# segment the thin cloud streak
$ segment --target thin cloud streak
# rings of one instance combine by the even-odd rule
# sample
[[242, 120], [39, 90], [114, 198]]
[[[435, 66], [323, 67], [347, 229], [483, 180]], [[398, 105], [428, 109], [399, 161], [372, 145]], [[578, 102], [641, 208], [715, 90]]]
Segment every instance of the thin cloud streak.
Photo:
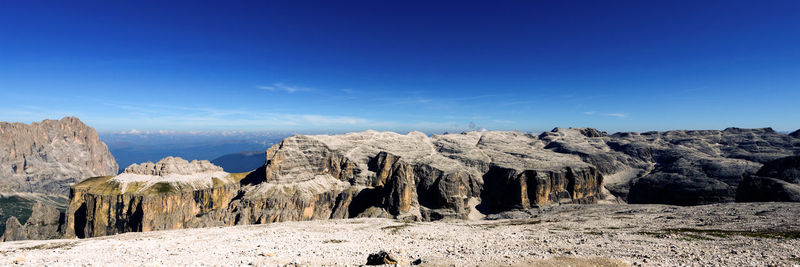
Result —
[[277, 91], [283, 91], [288, 93], [303, 92], [309, 92], [314, 90], [311, 88], [295, 86], [291, 86], [283, 83], [275, 83], [270, 86], [257, 86], [258, 89], [274, 92]]
[[583, 112], [583, 114], [591, 116], [594, 115], [606, 116], [610, 117], [623, 118], [627, 118], [628, 116], [628, 114], [624, 113], [598, 113], [594, 111], [585, 111], [587, 112]]

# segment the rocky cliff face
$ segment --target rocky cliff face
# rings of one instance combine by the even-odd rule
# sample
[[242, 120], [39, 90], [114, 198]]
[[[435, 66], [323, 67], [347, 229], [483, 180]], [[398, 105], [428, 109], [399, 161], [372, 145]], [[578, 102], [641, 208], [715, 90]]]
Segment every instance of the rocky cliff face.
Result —
[[67, 237], [92, 237], [126, 232], [177, 229], [208, 225], [197, 221], [200, 215], [222, 208], [226, 208], [231, 200], [236, 196], [238, 185], [233, 176], [212, 165], [207, 161], [188, 161], [178, 158], [168, 157], [156, 163], [133, 164], [120, 175], [91, 178], [73, 186], [67, 211], [64, 231]]
[[265, 165], [251, 173], [231, 175], [206, 162], [189, 162], [169, 157], [159, 162], [130, 166], [119, 176], [94, 178], [73, 186], [65, 231], [80, 238], [125, 232], [223, 225], [254, 224], [285, 221], [365, 217], [383, 217], [407, 220], [435, 220], [447, 218], [476, 219], [488, 214], [555, 203], [590, 203], [615, 199], [607, 189], [632, 203], [656, 203], [686, 205], [734, 201], [738, 187], [745, 175], [756, 172], [766, 162], [800, 152], [800, 140], [768, 129], [727, 129], [723, 131], [681, 131], [607, 134], [593, 129], [557, 129], [537, 135], [514, 132], [475, 132], [428, 136], [418, 132], [402, 135], [397, 133], [369, 131], [339, 135], [291, 136], [266, 151]]
[[113, 157], [105, 145], [99, 138], [95, 130], [73, 117], [66, 117], [60, 120], [47, 120], [30, 124], [0, 122], [0, 192], [18, 192], [63, 195], [68, 193], [70, 183], [78, 182], [87, 177], [116, 174], [118, 167]]
[[593, 203], [601, 198], [603, 178], [598, 170], [575, 155], [556, 153], [545, 148], [536, 136], [512, 132], [477, 132], [429, 137], [417, 131], [404, 135], [388, 132], [369, 131], [335, 136], [292, 136], [266, 151], [266, 165], [249, 174], [229, 175], [207, 162], [188, 162], [175, 158], [166, 158], [158, 162], [130, 166], [119, 176], [92, 178], [73, 186], [64, 230], [68, 236], [89, 237], [132, 231], [145, 231], [217, 225], [253, 224], [286, 221], [362, 217], [393, 217], [408, 220], [433, 220], [445, 218], [481, 218], [483, 214], [549, 203]]
[[692, 205], [734, 201], [736, 197], [736, 189], [746, 174], [754, 173], [765, 163], [775, 159], [800, 153], [800, 139], [776, 132], [769, 128], [759, 129], [748, 129], [730, 128], [723, 130], [649, 132], [641, 133], [618, 133], [611, 135], [598, 134], [591, 130], [588, 135], [586, 129], [557, 129], [541, 134], [539, 138], [548, 143], [547, 148], [557, 152], [578, 155], [584, 161], [596, 167], [606, 177], [606, 187], [616, 195], [626, 199], [630, 203], [651, 203], [685, 205]]
[[744, 202], [788, 201], [795, 202], [800, 202], [800, 155], [778, 159], [767, 163], [755, 174], [746, 175], [744, 179], [740, 184], [737, 191], [737, 201]]
[[800, 138], [800, 129], [798, 130], [797, 130], [789, 134], [789, 136], [796, 138]]

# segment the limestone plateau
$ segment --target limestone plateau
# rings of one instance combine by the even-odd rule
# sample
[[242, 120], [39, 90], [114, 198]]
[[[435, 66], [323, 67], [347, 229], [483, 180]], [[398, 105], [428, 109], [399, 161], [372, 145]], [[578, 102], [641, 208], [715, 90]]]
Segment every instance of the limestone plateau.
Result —
[[60, 120], [46, 120], [29, 124], [0, 122], [0, 178], [0, 192], [33, 193], [57, 195], [67, 195], [69, 191], [69, 185], [89, 177], [117, 174], [118, 168], [117, 164], [107, 147], [99, 138], [95, 130], [74, 117], [66, 117]]
[[[776, 132], [771, 129], [739, 129], [606, 134], [591, 128], [557, 129], [537, 135], [514, 132], [474, 132], [428, 136], [417, 131], [406, 134], [370, 131], [340, 135], [291, 136], [267, 150], [264, 166], [248, 173], [229, 174], [205, 161], [188, 161], [170, 157], [158, 162], [130, 166], [122, 175], [91, 178], [73, 186], [63, 232], [66, 236], [91, 237], [127, 232], [233, 225], [258, 224], [287, 221], [370, 217], [393, 218], [408, 221], [429, 221], [449, 218], [478, 219], [514, 210], [525, 210], [549, 204], [615, 202], [691, 205], [736, 201], [738, 189], [741, 201], [761, 201], [744, 197], [749, 194], [781, 194], [780, 200], [792, 201], [796, 198], [782, 196], [796, 194], [797, 172], [760, 170], [765, 163], [781, 170], [797, 168], [798, 162], [772, 163], [800, 154], [800, 138]], [[779, 193], [769, 185], [742, 182], [745, 177], [778, 180], [787, 183]]]

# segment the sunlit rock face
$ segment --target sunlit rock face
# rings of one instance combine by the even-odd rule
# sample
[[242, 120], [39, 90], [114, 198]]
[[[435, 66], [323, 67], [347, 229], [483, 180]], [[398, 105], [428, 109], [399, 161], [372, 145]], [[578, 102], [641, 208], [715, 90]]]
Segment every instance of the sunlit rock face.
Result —
[[[395, 217], [412, 220], [428, 220], [448, 217], [459, 218], [480, 218], [483, 214], [517, 208], [529, 208], [536, 204], [559, 203], [594, 203], [601, 197], [603, 177], [595, 168], [574, 155], [558, 153], [544, 148], [545, 144], [533, 135], [514, 132], [474, 132], [459, 134], [429, 136], [416, 131], [405, 135], [390, 132], [367, 131], [341, 135], [291, 136], [266, 151], [266, 163], [259, 178], [244, 183], [241, 205], [248, 215], [240, 222], [259, 223], [289, 219], [345, 218], [350, 217]], [[261, 203], [276, 203], [275, 207], [292, 207], [296, 214], [286, 214], [288, 209], [276, 208]]]
[[70, 184], [90, 177], [116, 174], [118, 170], [117, 164], [107, 147], [99, 138], [95, 130], [74, 117], [66, 117], [60, 120], [46, 120], [29, 124], [0, 122], [0, 178], [0, 192], [36, 193], [67, 196]]
[[167, 157], [158, 162], [130, 165], [121, 175], [90, 178], [73, 186], [64, 226], [66, 236], [91, 237], [127, 232], [176, 229], [207, 226], [214, 224], [198, 219], [200, 215], [216, 210], [225, 209], [238, 192], [239, 186], [232, 175], [206, 161], [195, 161], [189, 162], [180, 158]]
[[737, 188], [746, 174], [755, 173], [765, 162], [800, 153], [800, 139], [766, 129], [746, 129], [730, 128], [723, 131], [680, 131], [608, 134], [591, 128], [558, 128], [538, 135], [515, 132], [474, 132], [428, 136], [420, 132], [402, 133], [368, 131], [338, 135], [297, 135], [287, 138], [267, 150], [264, 166], [246, 174], [229, 174], [207, 162], [167, 158], [159, 162], [132, 165], [119, 176], [93, 178], [73, 186], [67, 218], [67, 233], [81, 238], [131, 231], [143, 231], [224, 225], [255, 224], [286, 221], [373, 217], [397, 218], [403, 220], [478, 219], [490, 214], [562, 203], [620, 202], [689, 205], [735, 201]]
[[478, 132], [430, 137], [416, 131], [405, 135], [390, 132], [368, 131], [343, 135], [291, 136], [266, 151], [265, 166], [247, 174], [229, 174], [207, 162], [168, 157], [158, 162], [130, 165], [121, 175], [93, 178], [75, 185], [71, 193], [65, 229], [68, 236], [88, 237], [133, 231], [146, 231], [220, 225], [252, 224], [285, 221], [362, 217], [383, 217], [407, 220], [433, 220], [445, 218], [475, 219], [489, 213], [550, 203], [594, 203], [601, 197], [603, 177], [595, 168], [574, 155], [557, 153], [549, 150], [533, 135], [511, 132]]

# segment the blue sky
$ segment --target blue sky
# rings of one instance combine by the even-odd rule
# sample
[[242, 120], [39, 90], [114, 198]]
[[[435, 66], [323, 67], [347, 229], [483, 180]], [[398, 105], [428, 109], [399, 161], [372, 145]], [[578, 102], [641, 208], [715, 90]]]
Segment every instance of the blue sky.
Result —
[[380, 1], [214, 1], [2, 1], [0, 11], [0, 120], [29, 122], [75, 115], [101, 131], [233, 131], [349, 131], [369, 129], [407, 131], [466, 130], [470, 124], [495, 130], [541, 131], [557, 127], [594, 127], [611, 132], [677, 129], [721, 129], [727, 127], [772, 127], [779, 131], [800, 129], [800, 1]]

